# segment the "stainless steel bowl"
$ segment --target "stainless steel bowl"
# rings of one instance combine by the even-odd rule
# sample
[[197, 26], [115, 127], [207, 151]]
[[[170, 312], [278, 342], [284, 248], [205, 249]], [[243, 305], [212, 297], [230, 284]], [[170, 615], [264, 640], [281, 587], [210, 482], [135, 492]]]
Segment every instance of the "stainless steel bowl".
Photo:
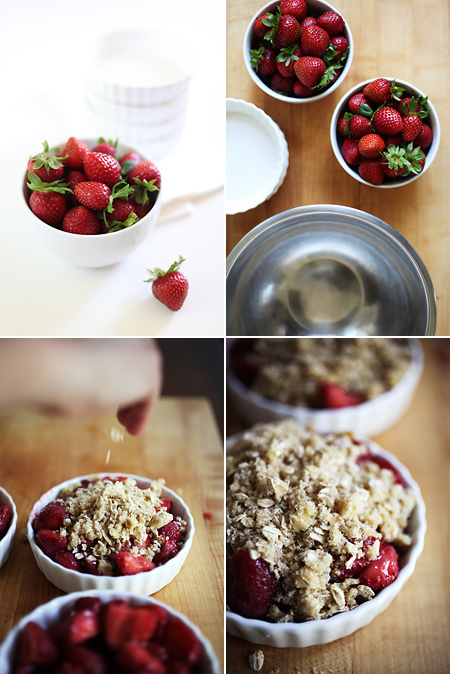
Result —
[[435, 335], [436, 305], [432, 283], [424, 264], [410, 244], [394, 229], [381, 220], [367, 213], [352, 208], [336, 205], [313, 205], [300, 207], [283, 212], [263, 222], [250, 231], [236, 246], [227, 258], [227, 335], [267, 336], [272, 335], [418, 336]]

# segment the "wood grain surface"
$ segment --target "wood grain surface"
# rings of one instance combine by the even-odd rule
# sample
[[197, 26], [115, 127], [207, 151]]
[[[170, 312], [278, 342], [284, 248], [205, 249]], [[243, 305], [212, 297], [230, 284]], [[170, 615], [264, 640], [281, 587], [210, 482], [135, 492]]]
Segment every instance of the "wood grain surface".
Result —
[[[450, 268], [447, 262], [450, 240], [450, 191], [447, 186], [450, 166], [450, 143], [447, 131], [450, 123], [450, 101], [448, 84], [450, 80], [450, 53], [449, 2], [445, 0], [370, 0], [337, 0], [333, 4], [344, 16], [352, 31], [355, 51], [349, 74], [335, 92], [315, 103], [293, 105], [279, 101], [262, 92], [250, 78], [244, 64], [242, 50], [244, 33], [252, 17], [264, 3], [260, 0], [227, 0], [227, 96], [252, 102], [275, 120], [284, 132], [289, 146], [290, 162], [286, 178], [278, 192], [268, 201], [245, 213], [227, 217], [227, 254], [249, 230], [267, 218], [290, 208], [312, 204], [339, 204], [360, 209], [380, 218], [398, 230], [417, 251], [430, 273], [437, 298], [437, 335], [444, 336], [450, 334]], [[363, 185], [347, 175], [338, 163], [332, 151], [329, 136], [329, 126], [334, 108], [345, 92], [359, 82], [380, 76], [397, 77], [413, 84], [426, 93], [436, 108], [441, 123], [441, 144], [434, 163], [420, 179], [397, 189], [383, 190]]]
[[[120, 426], [112, 414], [84, 421], [45, 417], [32, 413], [22, 412], [0, 417], [0, 483], [14, 499], [19, 518], [13, 549], [10, 557], [0, 571], [0, 643], [19, 619], [39, 605], [63, 594], [48, 581], [38, 569], [24, 533], [29, 512], [37, 499], [52, 486], [78, 475], [105, 471], [130, 473], [153, 478], [164, 477], [167, 486], [180, 494], [187, 504], [194, 518], [196, 530], [192, 548], [178, 576], [167, 586], [155, 594], [155, 598], [172, 606], [197, 624], [212, 644], [219, 660], [223, 662], [223, 445], [220, 438], [209, 402], [200, 398], [162, 398], [145, 433], [137, 438], [124, 434], [123, 442], [112, 442], [109, 431]], [[107, 450], [111, 450], [110, 461], [106, 466]], [[211, 513], [213, 519], [204, 519], [204, 513]]]
[[[396, 426], [374, 439], [383, 447], [398, 457], [419, 484], [427, 509], [427, 530], [424, 550], [410, 579], [389, 607], [366, 627], [347, 637], [330, 644], [302, 649], [278, 649], [261, 646], [266, 660], [260, 674], [270, 674], [275, 667], [276, 674], [447, 674], [450, 670], [450, 598], [448, 578], [448, 561], [450, 557], [449, 528], [450, 499], [449, 480], [450, 458], [450, 340], [422, 339], [425, 353], [425, 365], [423, 374], [411, 406]], [[235, 637], [227, 636], [227, 673], [242, 674], [249, 672], [248, 658], [258, 647]], [[228, 436], [245, 427], [235, 410], [228, 404], [227, 413]]]

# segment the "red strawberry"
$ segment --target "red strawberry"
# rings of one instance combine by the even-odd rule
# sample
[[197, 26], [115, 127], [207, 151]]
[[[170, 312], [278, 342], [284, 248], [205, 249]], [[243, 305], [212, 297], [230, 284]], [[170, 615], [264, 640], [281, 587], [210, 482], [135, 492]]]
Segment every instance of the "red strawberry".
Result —
[[372, 590], [376, 592], [391, 584], [397, 577], [399, 572], [398, 561], [398, 554], [393, 546], [383, 542], [380, 549], [380, 557], [372, 561], [359, 575], [359, 580], [361, 584], [369, 586]]
[[112, 650], [117, 650], [120, 646], [128, 637], [127, 630], [130, 618], [130, 608], [126, 602], [122, 600], [113, 600], [106, 605], [103, 616], [103, 636], [108, 647]]
[[422, 127], [414, 141], [414, 147], [418, 146], [424, 149], [430, 146], [433, 139], [433, 134], [432, 130], [429, 125], [423, 122]]
[[82, 571], [81, 563], [77, 560], [72, 552], [66, 550], [64, 551], [58, 551], [55, 555], [54, 561], [64, 567], [68, 569], [80, 572]]
[[76, 185], [74, 192], [75, 192], [75, 196], [79, 202], [88, 208], [96, 211], [105, 209], [109, 203], [111, 194], [111, 190], [104, 184], [100, 182], [95, 182], [90, 180], [88, 181], [83, 181]]
[[65, 161], [65, 165], [68, 169], [79, 170], [83, 170], [83, 161], [86, 153], [91, 152], [85, 143], [74, 137], [70, 137], [64, 148], [63, 153], [68, 156]]
[[278, 28], [274, 40], [275, 45], [283, 46], [297, 42], [300, 38], [301, 34], [301, 28], [296, 18], [289, 15], [282, 15], [279, 20]]
[[85, 572], [91, 575], [96, 575], [96, 576], [100, 575], [98, 566], [98, 561], [96, 560], [85, 557], [81, 561], [82, 566], [84, 571]]
[[343, 156], [346, 163], [352, 166], [356, 166], [361, 162], [362, 158], [358, 147], [358, 143], [355, 139], [351, 138], [345, 138], [343, 142], [341, 150]]
[[151, 282], [153, 295], [168, 308], [173, 311], [178, 311], [182, 306], [187, 296], [189, 287], [189, 283], [186, 277], [179, 271], [179, 267], [185, 259], [180, 255], [178, 262], [174, 262], [166, 272], [158, 268], [153, 271], [147, 270], [150, 274], [150, 278], [145, 282]]
[[147, 558], [140, 556], [135, 556], [126, 551], [121, 551], [116, 554], [115, 559], [119, 570], [122, 575], [132, 575], [143, 572], [150, 571], [155, 568], [155, 564]]
[[337, 125], [337, 129], [340, 135], [347, 137], [349, 134], [349, 121], [345, 115], [341, 115], [338, 120]]
[[377, 132], [383, 135], [394, 135], [401, 132], [403, 128], [403, 119], [399, 112], [393, 108], [388, 106], [385, 106], [375, 112], [373, 118], [373, 126]]
[[301, 35], [308, 26], [313, 25], [317, 25], [317, 21], [316, 17], [308, 16], [306, 17], [300, 21]]
[[73, 610], [76, 611], [88, 609], [93, 611], [96, 613], [100, 613], [102, 606], [102, 600], [98, 597], [79, 597], [75, 602], [73, 606]]
[[115, 143], [112, 141], [107, 141], [100, 137], [98, 145], [93, 148], [93, 152], [98, 152], [106, 154], [113, 157], [116, 157], [117, 140]]
[[281, 0], [279, 6], [282, 15], [290, 15], [294, 17], [299, 21], [306, 17], [307, 9], [307, 5], [305, 0]]
[[361, 115], [355, 115], [350, 119], [349, 126], [349, 131], [352, 138], [358, 139], [362, 138], [364, 135], [372, 133], [372, 125], [369, 120], [369, 119]]
[[[74, 192], [76, 185], [87, 180], [86, 176], [81, 172], [76, 170], [72, 170], [67, 174], [66, 181], [69, 188]], [[79, 204], [77, 199], [74, 194], [69, 193], [67, 196], [68, 198], [68, 202], [71, 206], [75, 206]]]
[[170, 655], [174, 658], [192, 667], [199, 663], [202, 658], [202, 647], [197, 637], [191, 628], [185, 622], [180, 619], [175, 617], [168, 622], [166, 629], [164, 643], [168, 649]]
[[17, 663], [20, 665], [32, 665], [40, 667], [50, 667], [56, 663], [58, 658], [58, 651], [53, 641], [45, 630], [36, 623], [30, 620], [24, 627], [20, 633], [16, 650], [17, 656]]
[[381, 185], [384, 179], [384, 174], [381, 168], [379, 160], [373, 159], [363, 159], [359, 166], [358, 171], [361, 178], [366, 181], [370, 183], [376, 185]]
[[320, 392], [321, 401], [323, 409], [335, 409], [358, 405], [364, 401], [360, 395], [347, 391], [337, 384], [327, 383], [323, 383]]
[[262, 76], [270, 76], [276, 71], [276, 54], [274, 50], [269, 47], [262, 46], [257, 50], [250, 50], [251, 64], [258, 74]]
[[351, 113], [358, 114], [361, 106], [366, 104], [370, 109], [370, 103], [362, 91], [353, 95], [350, 99], [348, 103], [348, 107]]
[[294, 77], [295, 74], [294, 69], [296, 60], [302, 56], [301, 48], [297, 45], [293, 51], [289, 48], [281, 50], [276, 59], [276, 67], [281, 75], [284, 77]]
[[344, 28], [344, 21], [341, 15], [334, 11], [328, 11], [318, 17], [317, 21], [317, 25], [324, 29], [328, 34], [330, 36], [335, 36], [342, 32]]
[[403, 115], [420, 112], [421, 107], [419, 102], [413, 97], [406, 97], [400, 100], [395, 106], [398, 111]]
[[404, 116], [403, 119], [403, 128], [401, 132], [401, 137], [404, 141], [409, 142], [415, 140], [419, 133], [422, 127], [423, 122], [419, 115], [411, 113]]
[[284, 93], [289, 94], [293, 92], [293, 88], [296, 78], [294, 77], [285, 77], [281, 75], [277, 70], [271, 77], [270, 82], [270, 87], [275, 91]]
[[71, 664], [79, 666], [81, 668], [82, 674], [105, 674], [109, 671], [106, 659], [102, 654], [84, 646], [75, 646], [65, 651], [65, 656]]
[[27, 167], [27, 171], [32, 172], [39, 176], [42, 181], [48, 183], [59, 180], [63, 176], [64, 170], [63, 158], [57, 156], [56, 154], [60, 148], [50, 149], [46, 140], [43, 144], [44, 149], [43, 152], [29, 159]]
[[371, 133], [373, 134], [368, 134], [362, 137], [359, 142], [359, 151], [362, 156], [366, 158], [375, 158], [379, 156], [385, 147], [385, 142], [381, 136], [377, 134]]
[[326, 64], [322, 59], [310, 56], [304, 56], [297, 60], [295, 64], [295, 73], [298, 79], [306, 86], [310, 89], [318, 85], [326, 69]]
[[33, 520], [33, 528], [37, 533], [40, 529], [55, 530], [59, 529], [63, 526], [64, 521], [67, 517], [67, 513], [65, 505], [62, 501], [53, 501], [45, 506]]
[[[270, 21], [270, 16], [266, 13], [256, 19], [253, 27], [254, 31], [259, 38], [264, 38], [267, 32], [271, 30]], [[268, 22], [268, 25], [265, 24], [264, 21]]]
[[[350, 567], [348, 568], [340, 562], [332, 568], [332, 573], [333, 579], [343, 580], [347, 578], [358, 576], [360, 572], [368, 566], [372, 562], [364, 555], [355, 559]], [[373, 537], [369, 537], [363, 541], [363, 550], [373, 545], [376, 539]]]
[[65, 215], [63, 220], [62, 229], [67, 232], [76, 234], [89, 235], [99, 234], [101, 231], [101, 226], [100, 221], [96, 216], [94, 212], [82, 205], [69, 209]]
[[43, 552], [49, 557], [53, 559], [58, 551], [66, 551], [67, 545], [67, 538], [54, 531], [42, 529], [36, 533], [36, 542]]
[[75, 646], [83, 643], [97, 636], [100, 632], [100, 619], [97, 613], [88, 609], [76, 611], [70, 615], [63, 627], [61, 637], [63, 643], [67, 646]]
[[154, 204], [154, 199], [145, 204], [138, 203], [135, 198], [130, 198], [129, 202], [139, 219], [141, 219], [150, 212]]
[[160, 551], [155, 555], [154, 560], [155, 564], [159, 566], [163, 565], [170, 559], [176, 556], [178, 552], [178, 548], [176, 542], [172, 540], [165, 540], [162, 545]]
[[328, 33], [318, 25], [313, 24], [305, 28], [301, 36], [301, 50], [304, 55], [315, 56], [322, 56], [326, 50], [330, 41]]
[[12, 517], [12, 511], [11, 507], [7, 504], [2, 504], [0, 507], [0, 539], [5, 535]]
[[158, 531], [158, 535], [168, 539], [176, 542], [180, 541], [182, 534], [180, 525], [176, 521], [172, 520], [172, 521], [162, 527]]
[[339, 60], [347, 50], [349, 45], [347, 37], [342, 36], [333, 36], [330, 41], [332, 46], [337, 52], [333, 60]]
[[98, 152], [88, 152], [85, 156], [83, 162], [83, 168], [88, 180], [103, 183], [109, 187], [111, 187], [119, 181], [121, 176], [121, 167], [117, 159], [108, 155]]
[[128, 672], [131, 674], [166, 674], [167, 671], [164, 665], [161, 663], [142, 646], [132, 642], [127, 642], [122, 645], [117, 652], [117, 664], [122, 672]]
[[139, 607], [130, 609], [130, 617], [127, 626], [127, 638], [137, 643], [143, 643], [152, 638], [156, 629], [159, 617], [158, 611], [154, 607], [151, 606], [147, 607]]
[[123, 155], [123, 156], [120, 160], [119, 158], [119, 162], [122, 166], [125, 161], [132, 161], [137, 163], [137, 162], [141, 161], [141, 157], [140, 156], [137, 152], [132, 151]]
[[387, 102], [390, 97], [391, 93], [391, 84], [389, 80], [385, 78], [378, 78], [369, 83], [364, 87], [363, 92], [366, 97], [378, 105]]
[[303, 98], [312, 96], [315, 94], [314, 90], [313, 90], [305, 85], [299, 80], [297, 79], [294, 83], [293, 87], [293, 91], [294, 95], [300, 98]]
[[261, 558], [252, 559], [247, 550], [235, 550], [227, 568], [227, 602], [233, 611], [245, 617], [252, 618], [263, 618], [272, 604], [278, 588], [278, 583], [275, 577], [271, 572], [268, 563]]
[[115, 221], [125, 222], [128, 217], [131, 213], [135, 211], [131, 203], [125, 200], [121, 199], [115, 199], [113, 202], [113, 211], [106, 213], [106, 218], [109, 223]]
[[382, 469], [386, 470], [390, 470], [393, 474], [394, 482], [401, 485], [405, 488], [408, 486], [400, 472], [395, 468], [389, 460], [377, 455], [372, 454], [371, 450], [368, 448], [367, 452], [361, 455], [357, 459], [357, 463], [359, 464], [367, 462], [371, 462], [375, 463]]
[[57, 226], [63, 218], [66, 211], [66, 197], [62, 194], [55, 192], [47, 192], [35, 191], [30, 195], [29, 205], [33, 213], [40, 219], [52, 226]]
[[386, 148], [387, 148], [391, 145], [393, 145], [396, 147], [401, 145], [401, 136], [400, 134], [397, 134], [393, 135], [385, 136], [384, 139]]
[[145, 204], [152, 200], [152, 193], [158, 191], [161, 186], [161, 175], [157, 166], [152, 162], [148, 160], [142, 160], [132, 167], [128, 175], [130, 184], [135, 187], [135, 200], [140, 203]]

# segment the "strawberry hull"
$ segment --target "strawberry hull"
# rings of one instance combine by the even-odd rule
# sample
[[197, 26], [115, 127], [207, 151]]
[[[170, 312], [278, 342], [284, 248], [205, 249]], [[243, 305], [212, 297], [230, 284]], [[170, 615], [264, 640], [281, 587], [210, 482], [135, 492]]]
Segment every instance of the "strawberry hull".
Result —
[[[34, 215], [28, 205], [30, 190], [27, 185], [27, 178], [25, 174], [22, 187], [23, 201], [26, 217], [34, 234], [41, 244], [55, 255], [73, 265], [84, 267], [100, 267], [110, 265], [119, 262], [135, 251], [148, 237], [156, 223], [162, 203], [160, 190], [157, 194], [154, 205], [149, 213], [130, 227], [119, 231], [96, 235], [73, 234], [47, 224]], [[117, 150], [120, 157], [129, 152], [137, 152], [143, 160], [148, 158], [138, 149], [119, 143]], [[98, 144], [98, 139], [82, 139], [87, 146], [92, 149]], [[59, 144], [64, 147], [64, 142]]]
[[[327, 86], [327, 88], [319, 90], [312, 95], [306, 95], [302, 97], [298, 97], [293, 92], [287, 95], [279, 92], [270, 87], [270, 80], [266, 77], [260, 77], [250, 63], [251, 59], [249, 55], [249, 50], [257, 50], [262, 42], [255, 33], [253, 28], [256, 19], [266, 12], [273, 12], [278, 6], [280, 2], [270, 2], [263, 5], [260, 9], [253, 17], [248, 25], [244, 38], [243, 49], [244, 60], [248, 73], [258, 87], [263, 91], [274, 98], [290, 103], [305, 103], [318, 100], [330, 94], [342, 83], [350, 68], [353, 56], [353, 40], [349, 25], [345, 23], [342, 34], [348, 41], [348, 55], [337, 79]], [[319, 17], [329, 11], [339, 12], [333, 6], [322, 0], [307, 0], [307, 16]]]
[[[397, 179], [384, 178], [381, 184], [374, 184], [364, 179], [358, 172], [358, 166], [354, 167], [350, 166], [345, 160], [342, 153], [342, 146], [345, 138], [338, 130], [339, 119], [349, 110], [348, 103], [353, 96], [362, 92], [375, 79], [370, 79], [356, 85], [344, 95], [335, 108], [331, 121], [330, 130], [330, 136], [332, 148], [338, 162], [349, 175], [363, 184], [383, 189], [388, 189], [411, 183], [416, 180], [428, 170], [435, 157], [438, 150], [440, 139], [440, 125], [437, 113], [432, 103], [428, 99], [424, 107], [429, 110], [429, 114], [424, 121], [431, 129], [433, 136], [431, 143], [427, 147], [422, 148], [425, 155], [425, 163], [421, 171], [417, 174], [411, 173], [402, 178], [399, 171]], [[387, 78], [391, 83], [395, 80], [395, 84], [404, 89], [403, 98], [408, 98], [412, 96], [425, 98], [425, 94], [415, 86], [401, 79], [391, 77]], [[378, 103], [371, 103], [374, 112], [378, 107]]]

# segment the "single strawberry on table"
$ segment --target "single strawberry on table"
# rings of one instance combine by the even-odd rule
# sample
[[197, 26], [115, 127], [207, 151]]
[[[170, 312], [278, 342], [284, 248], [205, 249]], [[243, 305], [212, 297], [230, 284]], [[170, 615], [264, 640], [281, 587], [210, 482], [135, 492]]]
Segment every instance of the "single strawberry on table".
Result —
[[154, 297], [172, 311], [178, 311], [183, 305], [188, 293], [189, 285], [188, 279], [179, 270], [180, 265], [186, 260], [180, 254], [179, 260], [173, 263], [166, 272], [157, 267], [153, 270], [147, 270], [151, 276], [144, 281], [152, 283], [152, 290]]

